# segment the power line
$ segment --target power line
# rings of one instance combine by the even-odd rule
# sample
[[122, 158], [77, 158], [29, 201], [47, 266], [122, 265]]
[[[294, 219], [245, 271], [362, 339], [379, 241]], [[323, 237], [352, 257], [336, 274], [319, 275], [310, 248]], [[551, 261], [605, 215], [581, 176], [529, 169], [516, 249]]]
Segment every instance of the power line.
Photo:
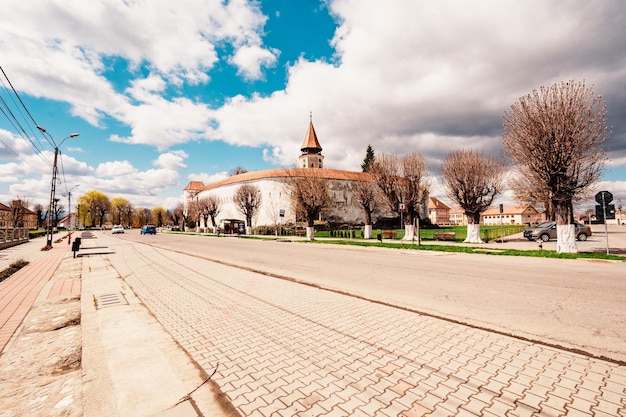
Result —
[[[0, 66], [0, 70], [9, 84], [12, 90], [24, 109], [28, 115], [35, 126], [38, 126], [38, 124], [28, 110], [17, 91], [16, 90], [2, 67], [3, 66]], [[44, 138], [54, 147], [55, 147], [54, 143], [44, 135]]]
[[[39, 156], [46, 165], [51, 165], [50, 161], [43, 152], [43, 145], [39, 138], [35, 133], [30, 123], [26, 123], [26, 125], [32, 133], [32, 137], [27, 132], [20, 120], [29, 121], [20, 107], [23, 107], [25, 111], [34, 123], [34, 119], [24, 104], [2, 67], [0, 66], [4, 78], [0, 77], [0, 81], [5, 91], [13, 104], [13, 107], [0, 95], [0, 110], [21, 138], [27, 142], [32, 149], [35, 155]], [[18, 157], [22, 161], [33, 167], [33, 165], [29, 163], [19, 155], [19, 153], [3, 140], [2, 142], [5, 147]], [[5, 78], [11, 87], [12, 94], [4, 81]], [[16, 102], [14, 95], [18, 99], [21, 106]], [[37, 141], [37, 144], [32, 138], [33, 136]]]
[[59, 157], [61, 165], [61, 174], [66, 191], [66, 193], [69, 192], [65, 175], [64, 171], [64, 167], [62, 155], [61, 151], [59, 149]]

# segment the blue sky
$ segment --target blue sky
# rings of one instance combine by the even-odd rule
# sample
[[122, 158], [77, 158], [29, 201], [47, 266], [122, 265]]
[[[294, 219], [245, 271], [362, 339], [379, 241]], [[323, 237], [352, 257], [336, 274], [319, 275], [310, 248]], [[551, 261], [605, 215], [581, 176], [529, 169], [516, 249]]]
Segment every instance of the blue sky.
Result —
[[[626, 8], [620, 0], [497, 1], [327, 0], [220, 1], [216, 0], [152, 1], [114, 0], [11, 0], [0, 16], [0, 65], [8, 77], [0, 76], [1, 109], [15, 113], [16, 121], [0, 113], [0, 201], [6, 203], [17, 196], [45, 205], [49, 198], [53, 147], [34, 125], [43, 126], [60, 147], [62, 166], [57, 194], [78, 185], [72, 196], [95, 189], [111, 197], [126, 197], [137, 207], [175, 207], [182, 199], [182, 190], [190, 180], [209, 182], [225, 177], [237, 165], [252, 171], [294, 165], [311, 113], [328, 168], [359, 170], [368, 144], [378, 153], [420, 152], [426, 157], [433, 174], [433, 195], [445, 199], [437, 178], [437, 167], [446, 153], [466, 146], [501, 156], [502, 115], [516, 100], [540, 86], [568, 80], [583, 80], [606, 99], [612, 135], [609, 141], [609, 163], [600, 187], [626, 200]], [[33, 120], [19, 106], [7, 80], [13, 84]], [[499, 200], [512, 203], [509, 190]], [[63, 140], [75, 131], [81, 136]]]

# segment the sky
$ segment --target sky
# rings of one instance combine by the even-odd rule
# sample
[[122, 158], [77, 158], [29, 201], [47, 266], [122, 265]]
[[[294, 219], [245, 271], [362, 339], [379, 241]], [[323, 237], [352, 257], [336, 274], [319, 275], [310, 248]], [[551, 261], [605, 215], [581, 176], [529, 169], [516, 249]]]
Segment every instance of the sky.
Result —
[[[607, 144], [609, 160], [598, 188], [626, 201], [626, 3], [620, 0], [479, 0], [280, 0], [256, 1], [234, 0], [7, 0], [0, 14], [0, 172], [0, 202], [6, 204], [17, 197], [48, 206], [55, 146], [59, 149], [57, 197], [71, 191], [73, 202], [82, 193], [97, 189], [112, 198], [125, 197], [136, 207], [171, 209], [183, 201], [183, 190], [190, 181], [214, 182], [238, 166], [250, 171], [295, 166], [311, 117], [325, 156], [325, 168], [359, 171], [369, 144], [377, 154], [418, 152], [426, 157], [433, 179], [431, 194], [448, 202], [438, 178], [438, 167], [447, 153], [469, 147], [501, 158], [503, 115], [519, 98], [540, 87], [571, 80], [584, 82], [606, 101], [608, 125], [613, 129]], [[509, 189], [497, 201], [514, 204]]]

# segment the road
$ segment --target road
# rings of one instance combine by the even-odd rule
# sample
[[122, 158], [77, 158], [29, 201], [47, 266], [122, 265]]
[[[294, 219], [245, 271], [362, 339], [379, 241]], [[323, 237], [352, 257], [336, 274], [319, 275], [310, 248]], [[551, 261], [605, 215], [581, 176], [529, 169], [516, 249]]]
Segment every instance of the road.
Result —
[[[472, 326], [620, 362], [626, 362], [626, 266], [621, 262], [532, 258], [356, 247], [259, 240], [162, 234], [141, 236], [137, 230], [115, 238], [135, 241], [184, 254], [316, 286]], [[604, 242], [592, 240], [584, 244], [597, 245]]]

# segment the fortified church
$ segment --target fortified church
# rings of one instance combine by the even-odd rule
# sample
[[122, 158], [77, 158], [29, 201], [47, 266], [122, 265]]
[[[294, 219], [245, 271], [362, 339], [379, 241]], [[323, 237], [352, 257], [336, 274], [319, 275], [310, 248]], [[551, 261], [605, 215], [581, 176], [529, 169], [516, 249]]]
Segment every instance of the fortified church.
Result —
[[[321, 220], [331, 219], [336, 222], [351, 224], [363, 224], [363, 213], [357, 202], [353, 200], [353, 187], [356, 182], [372, 182], [371, 174], [323, 168], [324, 156], [311, 119], [310, 121], [298, 159], [298, 168], [284, 168], [265, 170], [234, 175], [219, 181], [207, 185], [197, 181], [190, 182], [184, 190], [185, 210], [187, 210], [190, 203], [211, 196], [218, 197], [220, 204], [220, 210], [216, 220], [217, 225], [226, 232], [233, 227], [244, 222], [244, 217], [232, 200], [237, 188], [244, 184], [248, 184], [258, 187], [261, 192], [261, 205], [252, 222], [254, 226], [268, 226], [280, 224], [292, 224], [296, 222], [296, 216], [287, 183], [290, 177], [306, 174], [307, 170], [319, 170], [320, 176], [328, 181], [333, 203], [328, 209]], [[201, 217], [199, 228], [203, 230], [213, 230], [210, 218], [207, 225]]]
[[[301, 154], [298, 158], [298, 168], [281, 168], [238, 174], [207, 185], [199, 181], [192, 181], [184, 188], [184, 205], [187, 213], [190, 203], [211, 196], [218, 197], [220, 211], [215, 219], [216, 223], [223, 231], [227, 232], [245, 222], [243, 215], [233, 201], [236, 190], [243, 184], [249, 184], [257, 187], [261, 192], [261, 204], [252, 221], [252, 227], [292, 224], [296, 223], [296, 215], [287, 182], [289, 178], [300, 175], [304, 176], [311, 169], [319, 170], [320, 177], [328, 181], [332, 203], [325, 211], [321, 219], [344, 224], [363, 224], [363, 210], [353, 198], [353, 191], [355, 183], [373, 181], [372, 174], [324, 168], [324, 156], [311, 118], [301, 149]], [[392, 213], [386, 210], [386, 206], [381, 202], [379, 209], [374, 215], [389, 217]], [[207, 225], [201, 215], [199, 229], [207, 231], [213, 229], [210, 218]]]

